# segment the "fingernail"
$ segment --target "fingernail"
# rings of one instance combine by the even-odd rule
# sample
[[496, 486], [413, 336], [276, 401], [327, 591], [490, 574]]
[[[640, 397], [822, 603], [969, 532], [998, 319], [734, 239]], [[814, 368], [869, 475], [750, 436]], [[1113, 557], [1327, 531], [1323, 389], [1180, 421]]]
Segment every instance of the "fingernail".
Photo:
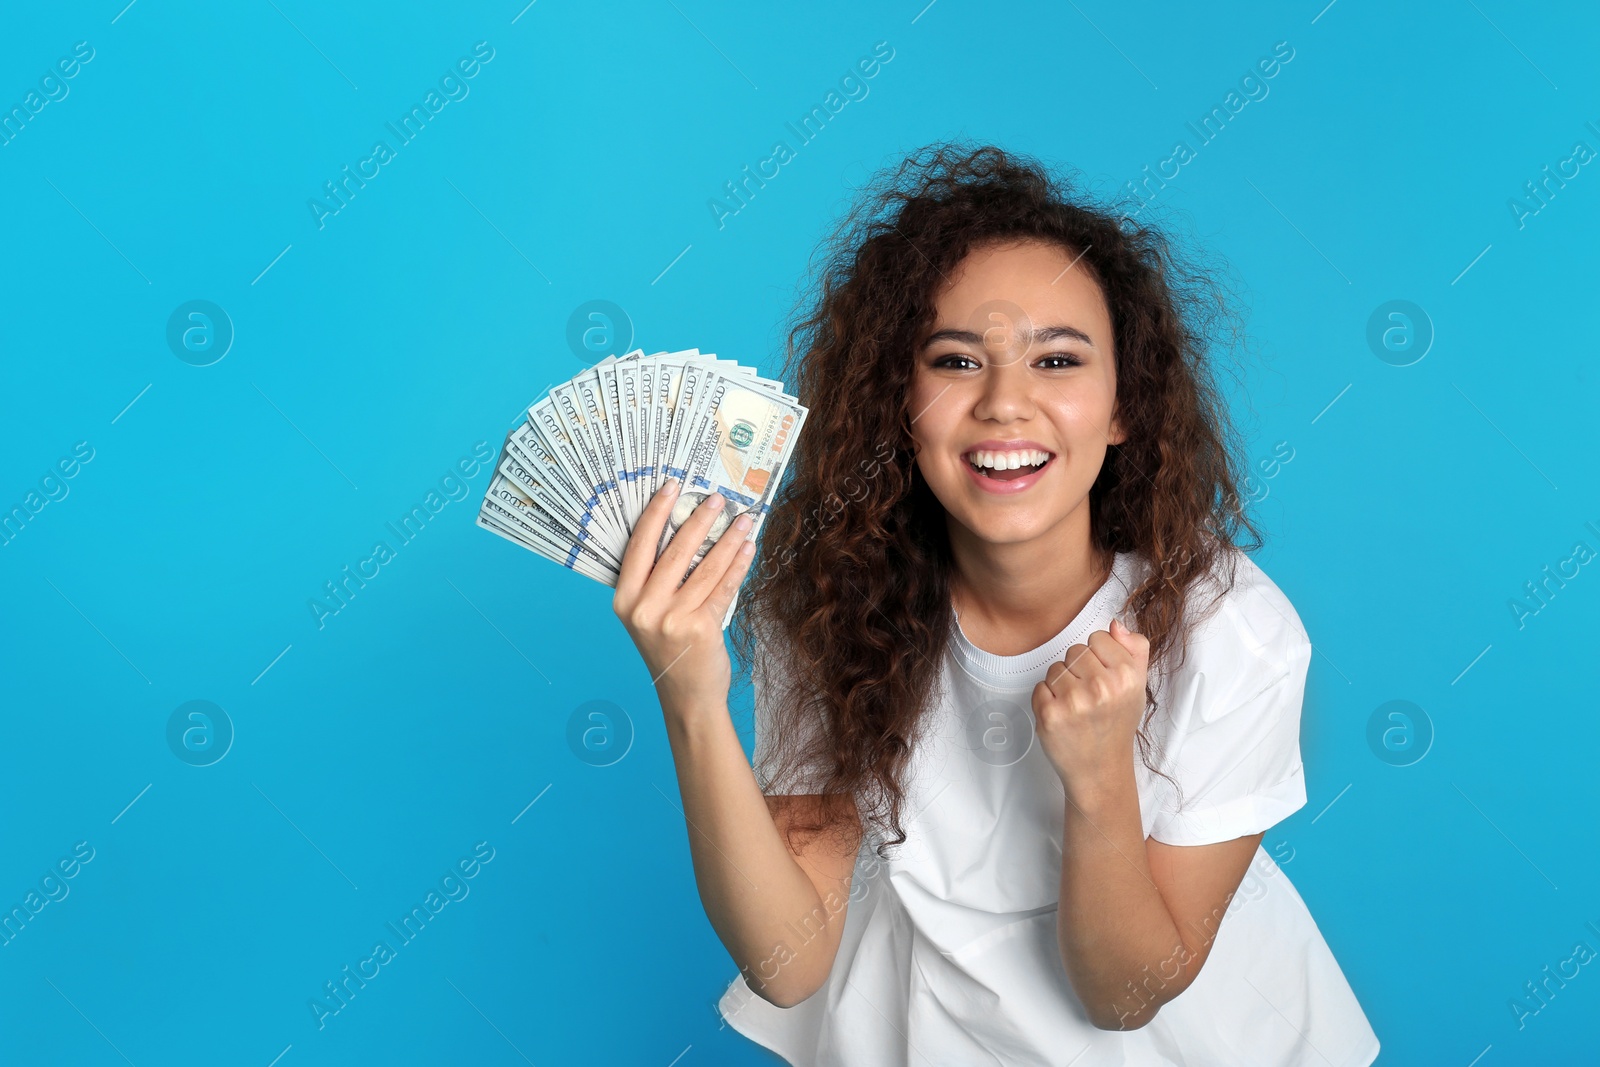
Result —
[[734, 528], [741, 531], [747, 530], [752, 524], [750, 516], [746, 513], [739, 516], [733, 524]]
[[679, 481], [674, 477], [669, 477], [662, 490], [668, 496], [675, 494], [679, 488]]
[[720, 508], [724, 505], [725, 499], [720, 493], [713, 493], [708, 499], [707, 503], [710, 508], [714, 510]]

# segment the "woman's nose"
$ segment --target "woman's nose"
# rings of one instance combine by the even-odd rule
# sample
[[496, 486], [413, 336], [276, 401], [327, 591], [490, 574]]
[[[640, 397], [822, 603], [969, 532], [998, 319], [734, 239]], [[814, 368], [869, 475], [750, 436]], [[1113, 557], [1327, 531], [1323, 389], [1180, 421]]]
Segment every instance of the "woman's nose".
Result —
[[992, 351], [990, 361], [985, 368], [982, 393], [976, 413], [980, 418], [1015, 418], [1030, 415], [1034, 406], [1030, 393], [1036, 384], [1028, 373], [1025, 353], [1013, 346], [1002, 351]]

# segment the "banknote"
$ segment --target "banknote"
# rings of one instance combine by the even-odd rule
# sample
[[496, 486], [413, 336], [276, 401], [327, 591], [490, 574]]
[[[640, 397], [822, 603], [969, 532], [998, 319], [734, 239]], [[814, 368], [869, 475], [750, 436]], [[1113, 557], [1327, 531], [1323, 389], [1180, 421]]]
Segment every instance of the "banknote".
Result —
[[758, 534], [803, 424], [807, 409], [774, 392], [717, 374], [706, 385], [706, 394], [685, 432], [682, 486], [658, 545], [659, 554], [700, 503], [713, 493], [720, 493], [725, 501], [701, 545], [693, 552], [690, 573], [736, 518], [748, 511], [752, 517], [751, 540]]
[[[678, 479], [682, 489], [651, 552], [659, 557], [698, 504], [715, 492], [725, 503], [686, 565], [691, 574], [738, 516], [749, 512], [754, 521], [746, 539], [755, 540], [775, 499], [808, 411], [781, 383], [731, 359], [693, 349], [651, 353], [637, 349], [618, 357], [608, 357], [550, 389], [526, 409], [526, 418], [508, 431], [478, 515], [479, 526], [577, 573], [614, 587], [635, 527], [650, 500], [669, 477]], [[722, 622], [728, 626], [738, 601], [737, 593]]]

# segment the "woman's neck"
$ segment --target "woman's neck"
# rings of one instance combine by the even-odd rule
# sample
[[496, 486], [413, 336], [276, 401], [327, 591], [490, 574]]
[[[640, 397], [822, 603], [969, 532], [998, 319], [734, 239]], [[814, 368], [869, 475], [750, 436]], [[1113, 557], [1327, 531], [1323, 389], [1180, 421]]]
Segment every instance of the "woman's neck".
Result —
[[983, 541], [952, 522], [949, 538], [953, 562], [952, 598], [962, 632], [977, 648], [995, 655], [1016, 655], [1035, 649], [1063, 630], [1081, 611], [1109, 576], [1109, 562], [1091, 548], [1086, 507], [1081, 522], [1068, 521], [1050, 535], [1027, 542], [997, 543]]

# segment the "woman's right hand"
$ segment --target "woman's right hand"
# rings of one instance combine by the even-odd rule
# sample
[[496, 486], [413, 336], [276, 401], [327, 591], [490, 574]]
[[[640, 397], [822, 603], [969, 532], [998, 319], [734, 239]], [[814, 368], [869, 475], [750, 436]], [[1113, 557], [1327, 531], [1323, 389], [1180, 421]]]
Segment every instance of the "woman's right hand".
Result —
[[714, 492], [697, 506], [657, 559], [656, 550], [678, 495], [679, 483], [674, 478], [661, 487], [644, 509], [623, 553], [612, 606], [644, 659], [664, 708], [670, 703], [681, 710], [726, 702], [731, 684], [731, 663], [723, 638], [722, 621], [754, 557], [754, 542], [745, 539], [752, 523], [748, 513], [739, 516], [724, 532], [685, 582], [684, 575], [726, 500]]

